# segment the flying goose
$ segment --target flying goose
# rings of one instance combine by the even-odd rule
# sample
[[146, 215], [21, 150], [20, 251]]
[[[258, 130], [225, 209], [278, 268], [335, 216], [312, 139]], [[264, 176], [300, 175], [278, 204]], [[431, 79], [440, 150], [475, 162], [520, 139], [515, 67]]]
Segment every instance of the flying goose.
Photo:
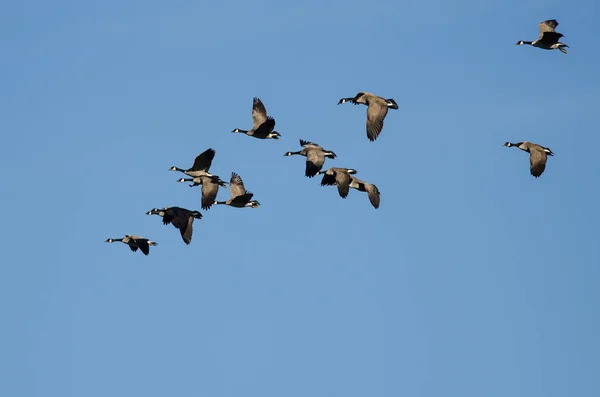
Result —
[[146, 213], [148, 215], [160, 215], [163, 219], [163, 224], [167, 225], [170, 223], [176, 228], [180, 230], [181, 237], [185, 243], [189, 245], [191, 243], [193, 230], [193, 225], [194, 219], [202, 219], [202, 214], [198, 211], [191, 211], [187, 209], [179, 207], [163, 207], [163, 209], [154, 208]]
[[351, 174], [355, 174], [358, 172], [354, 169], [344, 168], [332, 167], [325, 171], [318, 171], [316, 175], [323, 175], [321, 186], [332, 186], [337, 185], [339, 194], [341, 198], [346, 198], [349, 192], [350, 185], [351, 181]]
[[305, 176], [311, 178], [315, 176], [322, 168], [325, 161], [325, 157], [336, 159], [336, 154], [332, 151], [323, 149], [323, 148], [315, 143], [306, 141], [300, 139], [300, 145], [304, 147], [304, 149], [300, 151], [294, 152], [289, 151], [284, 154], [284, 156], [300, 155], [306, 157], [306, 163]]
[[374, 208], [379, 208], [380, 200], [380, 193], [376, 185], [360, 180], [352, 175], [351, 180], [349, 187], [357, 190], [363, 192], [367, 192], [369, 200]]
[[116, 242], [121, 242], [127, 244], [133, 252], [136, 252], [139, 248], [144, 255], [149, 255], [149, 246], [157, 246], [158, 244], [143, 237], [130, 235], [126, 235], [125, 238], [120, 238], [116, 239], [110, 238], [104, 241], [109, 243]]
[[386, 99], [367, 92], [360, 92], [353, 98], [341, 98], [337, 105], [351, 101], [354, 105], [363, 104], [368, 106], [367, 113], [366, 130], [369, 141], [375, 141], [380, 134], [383, 128], [383, 124], [389, 108], [398, 110], [398, 106], [394, 99]]
[[541, 35], [534, 41], [525, 41], [521, 40], [516, 43], [516, 45], [529, 45], [547, 50], [557, 49], [566, 54], [568, 52], [564, 49], [569, 47], [569, 46], [558, 41], [564, 35], [555, 31], [555, 29], [559, 23], [554, 19], [541, 22], [538, 26]]
[[528, 152], [530, 155], [530, 172], [532, 176], [537, 177], [541, 176], [545, 169], [548, 155], [552, 156], [555, 154], [549, 148], [541, 146], [540, 145], [525, 141], [516, 143], [505, 142], [504, 146], [511, 147], [517, 147], [522, 150]]
[[278, 140], [281, 135], [276, 131], [274, 131], [275, 124], [275, 120], [273, 117], [267, 116], [267, 112], [265, 107], [260, 98], [254, 97], [253, 102], [252, 114], [253, 122], [253, 126], [251, 130], [244, 130], [237, 128], [231, 131], [234, 133], [244, 133], [249, 136], [261, 139], [273, 139]]
[[194, 177], [198, 177], [203, 175], [214, 176], [208, 172], [210, 168], [215, 155], [215, 150], [210, 148], [205, 151], [197, 156], [194, 161], [192, 167], [186, 170], [173, 166], [168, 170], [173, 171], [178, 171], [190, 176]]
[[255, 200], [251, 200], [253, 196], [253, 193], [247, 191], [244, 186], [243, 182], [240, 176], [236, 173], [232, 172], [230, 183], [230, 189], [231, 197], [226, 201], [215, 201], [214, 205], [215, 204], [222, 204], [227, 205], [238, 208], [248, 207], [257, 208], [261, 204]]
[[194, 182], [188, 186], [192, 187], [202, 185], [202, 189], [201, 208], [207, 210], [213, 205], [218, 194], [219, 186], [226, 187], [226, 182], [222, 181], [219, 177], [214, 175], [212, 176], [203, 175], [198, 177], [192, 178], [181, 178], [176, 181], [179, 182]]

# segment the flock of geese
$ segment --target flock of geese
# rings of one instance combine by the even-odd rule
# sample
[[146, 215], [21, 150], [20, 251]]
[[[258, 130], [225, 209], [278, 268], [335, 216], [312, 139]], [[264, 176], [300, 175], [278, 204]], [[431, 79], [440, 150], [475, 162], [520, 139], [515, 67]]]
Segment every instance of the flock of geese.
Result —
[[[216, 153], [214, 149], [209, 148], [196, 157], [191, 167], [186, 169], [173, 166], [168, 170], [181, 172], [190, 178], [179, 178], [177, 182], [191, 182], [190, 187], [201, 186], [201, 208], [206, 211], [214, 205], [225, 205], [237, 208], [257, 208], [261, 205], [257, 200], [253, 200], [254, 194], [246, 190], [243, 180], [239, 174], [232, 172], [229, 182], [224, 182], [220, 177], [209, 172]], [[303, 149], [295, 152], [287, 151], [284, 156], [300, 155], [306, 158], [305, 176], [311, 178], [322, 174], [321, 186], [337, 186], [339, 197], [346, 198], [352, 188], [366, 193], [371, 204], [376, 210], [380, 206], [380, 192], [376, 185], [360, 180], [354, 176], [358, 171], [349, 168], [331, 167], [323, 171], [326, 158], [334, 159], [338, 156], [333, 151], [325, 149], [318, 144], [300, 139], [300, 145]], [[340, 99], [337, 105], [350, 102], [356, 105], [362, 104], [367, 106], [366, 129], [367, 138], [373, 143], [382, 132], [384, 121], [389, 109], [397, 110], [398, 106], [393, 98], [387, 99], [368, 92], [359, 92], [356, 96]], [[160, 216], [164, 225], [172, 224], [180, 232], [183, 242], [189, 245], [192, 240], [194, 219], [202, 219], [202, 215], [199, 211], [176, 207], [164, 207], [150, 209], [146, 214]], [[275, 119], [267, 114], [266, 108], [261, 100], [255, 96], [253, 100], [252, 114], [253, 122], [252, 130], [232, 129], [232, 133], [241, 133], [254, 138], [280, 140], [281, 134], [275, 130]], [[518, 41], [515, 45], [528, 45], [547, 50], [557, 49], [566, 55], [569, 46], [558, 41], [563, 35], [554, 30], [559, 25], [556, 19], [542, 21], [538, 26], [540, 35], [535, 41]], [[550, 148], [527, 141], [521, 141], [516, 143], [506, 142], [505, 147], [516, 147], [528, 153], [530, 157], [530, 172], [533, 177], [539, 178], [546, 168], [547, 156], [555, 155]], [[108, 238], [105, 242], [121, 242], [128, 245], [133, 252], [139, 251], [148, 256], [150, 246], [157, 246], [156, 242], [140, 236], [126, 234], [124, 238]], [[217, 201], [219, 187], [225, 187], [229, 183], [230, 197], [224, 201]]]

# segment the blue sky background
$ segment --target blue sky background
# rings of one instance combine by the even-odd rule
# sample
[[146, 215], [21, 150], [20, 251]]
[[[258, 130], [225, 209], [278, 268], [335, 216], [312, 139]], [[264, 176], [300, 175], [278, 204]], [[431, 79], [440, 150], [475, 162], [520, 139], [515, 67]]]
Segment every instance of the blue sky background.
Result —
[[[74, 2], [57, 0], [3, 3], [0, 14], [1, 83], [0, 110], [3, 223], [0, 236], [4, 250], [0, 276], [0, 396], [249, 396], [337, 396], [584, 397], [600, 395], [599, 246], [598, 113], [600, 109], [600, 62], [593, 29], [600, 9], [595, 1], [418, 1], [255, 1], [251, 2], [135, 1]], [[172, 165], [188, 168], [196, 155], [210, 147], [217, 151], [211, 170], [226, 180], [236, 170], [262, 205], [258, 210], [212, 207], [196, 225], [192, 245], [184, 245], [177, 230], [144, 213], [153, 207], [172, 206], [200, 209], [200, 191], [175, 182], [182, 174], [166, 171]], [[314, 141], [339, 155], [325, 165], [357, 168], [359, 178], [378, 184], [382, 197], [380, 209], [372, 209], [365, 194], [354, 191], [343, 201], [334, 188], [304, 177], [304, 157], [283, 158], [283, 152], [299, 150], [298, 138]], [[362, 90], [397, 100], [400, 110], [390, 112], [379, 140], [369, 143], [364, 128], [366, 108], [335, 103]], [[276, 119], [281, 141], [263, 141], [229, 133], [234, 128], [250, 127], [252, 96], [259, 96]], [[557, 18], [570, 54], [513, 45], [519, 40], [535, 40], [540, 20]], [[506, 141], [528, 140], [550, 147], [555, 153], [540, 179], [531, 178], [527, 153], [501, 146]], [[160, 242], [147, 257], [104, 239], [136, 233]]]

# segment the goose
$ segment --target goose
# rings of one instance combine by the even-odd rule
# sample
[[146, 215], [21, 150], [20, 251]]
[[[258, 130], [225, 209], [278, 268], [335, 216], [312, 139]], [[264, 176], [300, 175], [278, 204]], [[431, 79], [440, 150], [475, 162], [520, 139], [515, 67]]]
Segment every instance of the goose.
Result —
[[554, 154], [551, 149], [539, 145], [531, 142], [524, 141], [516, 143], [505, 142], [504, 146], [509, 147], [517, 147], [522, 150], [528, 152], [530, 155], [530, 171], [531, 175], [537, 178], [542, 175], [545, 169], [548, 155], [553, 156]]
[[315, 143], [306, 141], [300, 139], [300, 144], [304, 149], [300, 151], [294, 152], [289, 151], [284, 154], [284, 156], [300, 155], [306, 157], [306, 163], [305, 176], [311, 178], [315, 176], [322, 168], [326, 158], [336, 159], [336, 154], [332, 151], [323, 149], [323, 148]]
[[149, 253], [149, 246], [158, 246], [157, 242], [151, 241], [146, 238], [138, 236], [131, 235], [127, 235], [123, 238], [115, 238], [117, 239], [110, 238], [104, 241], [108, 243], [121, 242], [127, 244], [133, 252], [136, 252], [139, 248], [143, 254], [147, 256]]
[[397, 110], [398, 106], [394, 99], [386, 99], [368, 92], [360, 92], [353, 98], [343, 98], [339, 100], [338, 105], [348, 102], [351, 102], [356, 105], [361, 104], [368, 106], [367, 113], [366, 130], [368, 139], [373, 142], [378, 138], [383, 128], [384, 120], [387, 114], [389, 108]]
[[352, 175], [351, 180], [349, 187], [357, 190], [363, 192], [367, 192], [370, 201], [372, 205], [375, 209], [379, 208], [380, 200], [380, 193], [376, 185], [360, 180]]
[[227, 205], [238, 208], [242, 208], [246, 207], [257, 208], [261, 204], [256, 200], [251, 200], [253, 196], [253, 193], [247, 191], [244, 186], [243, 181], [240, 176], [236, 172], [232, 172], [230, 183], [230, 189], [231, 197], [226, 201], [215, 201], [214, 204], [218, 204]]
[[202, 219], [202, 214], [198, 211], [191, 211], [187, 209], [179, 207], [163, 207], [163, 209], [154, 208], [146, 213], [148, 215], [160, 215], [163, 219], [163, 224], [167, 226], [170, 222], [175, 228], [180, 229], [180, 233], [183, 240], [188, 246], [191, 243], [193, 231], [193, 225], [194, 219]]
[[261, 139], [273, 139], [278, 140], [281, 135], [276, 131], [274, 131], [275, 125], [275, 120], [273, 117], [267, 116], [267, 112], [265, 107], [260, 98], [254, 97], [253, 102], [252, 114], [253, 122], [253, 126], [251, 130], [244, 130], [237, 128], [231, 131], [234, 133], [243, 133], [249, 136]]
[[318, 171], [316, 175], [323, 175], [321, 186], [332, 186], [337, 185], [339, 194], [341, 198], [346, 198], [349, 192], [350, 185], [351, 181], [351, 175], [358, 173], [355, 169], [332, 167], [325, 171]]
[[179, 182], [194, 182], [188, 186], [192, 187], [202, 185], [202, 189], [201, 208], [207, 211], [213, 205], [218, 194], [219, 186], [226, 187], [226, 182], [222, 181], [218, 176], [211, 176], [203, 175], [198, 177], [192, 178], [181, 178], [176, 181]]
[[521, 40], [516, 43], [516, 45], [528, 45], [547, 50], [557, 49], [563, 53], [567, 54], [565, 48], [569, 48], [569, 46], [558, 41], [564, 35], [555, 31], [555, 29], [559, 24], [556, 19], [542, 21], [538, 26], [541, 35], [534, 41], [525, 41]]
[[194, 161], [192, 167], [186, 170], [173, 166], [168, 170], [173, 171], [178, 171], [190, 176], [194, 177], [198, 177], [203, 175], [210, 176], [214, 176], [208, 172], [210, 168], [216, 152], [211, 147], [205, 151], [197, 156]]

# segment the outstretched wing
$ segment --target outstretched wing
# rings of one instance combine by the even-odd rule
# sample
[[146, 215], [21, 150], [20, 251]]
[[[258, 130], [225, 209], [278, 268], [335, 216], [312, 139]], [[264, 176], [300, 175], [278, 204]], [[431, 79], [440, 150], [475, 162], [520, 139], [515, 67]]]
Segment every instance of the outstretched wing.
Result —
[[307, 155], [306, 164], [305, 176], [312, 178], [321, 170], [324, 163], [325, 159], [323, 152], [319, 149], [309, 150]]
[[207, 210], [213, 205], [216, 199], [218, 193], [219, 185], [210, 179], [204, 179], [202, 184], [202, 188], [201, 209]]
[[531, 175], [537, 178], [544, 172], [546, 166], [547, 158], [547, 154], [543, 149], [535, 147], [531, 147], [530, 150], [530, 171]]
[[371, 101], [367, 110], [366, 132], [369, 140], [374, 142], [378, 137], [383, 129], [384, 119], [386, 117], [388, 110], [387, 104], [383, 103], [379, 101]]
[[254, 96], [253, 103], [252, 114], [254, 125], [253, 129], [255, 130], [262, 124], [267, 120], [267, 113], [266, 109], [264, 105], [260, 99]]
[[338, 191], [341, 198], [346, 198], [349, 192], [349, 187], [351, 179], [350, 175], [346, 172], [336, 172], [336, 174], [335, 179], [338, 187]]
[[178, 226], [177, 226], [180, 231], [181, 236], [184, 242], [189, 245], [191, 242], [193, 230], [193, 224], [194, 218], [190, 215], [186, 219], [182, 217], [178, 218]]
[[230, 190], [231, 196], [232, 198], [245, 194], [246, 192], [242, 178], [237, 174], [237, 173], [233, 172], [232, 173], [230, 181]]
[[190, 170], [199, 171], [203, 170], [208, 172], [214, 158], [215, 154], [215, 150], [210, 148], [196, 157], [193, 165]]
[[546, 32], [554, 32], [556, 27], [558, 26], [558, 24], [557, 20], [553, 19], [551, 20], [546, 20], [540, 23], [539, 23], [538, 27], [540, 32], [540, 34], [542, 34]]
[[146, 239], [135, 239], [135, 241], [137, 245], [144, 254], [144, 255], [148, 255], [149, 253], [149, 247], [148, 240]]

